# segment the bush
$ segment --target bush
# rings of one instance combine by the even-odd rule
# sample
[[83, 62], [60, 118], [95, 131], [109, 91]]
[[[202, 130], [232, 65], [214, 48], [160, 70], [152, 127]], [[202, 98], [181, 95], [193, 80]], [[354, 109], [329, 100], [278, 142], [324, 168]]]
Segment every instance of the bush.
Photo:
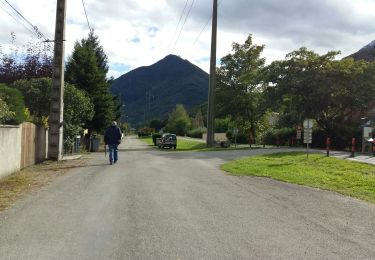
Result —
[[286, 145], [290, 145], [290, 143], [291, 139], [296, 137], [296, 130], [293, 128], [281, 128], [279, 129], [271, 129], [267, 130], [264, 134], [264, 138], [263, 142], [266, 144], [273, 145], [279, 145], [283, 146]]
[[203, 127], [199, 128], [193, 129], [187, 132], [187, 136], [194, 138], [200, 138], [200, 140], [203, 136], [203, 133], [206, 133], [207, 131], [207, 129]]
[[14, 117], [10, 119], [4, 121], [5, 124], [10, 124], [17, 125], [23, 122], [25, 117], [25, 113], [24, 98], [19, 90], [12, 88], [9, 87], [3, 84], [0, 84], [0, 91], [2, 100], [6, 103], [8, 107], [11, 112], [14, 112]]
[[236, 137], [231, 131], [227, 131], [226, 134], [226, 136], [231, 143], [244, 144], [249, 144], [249, 138], [247, 134], [243, 133], [238, 133]]
[[155, 129], [151, 128], [143, 127], [145, 128], [140, 129], [138, 132], [138, 137], [148, 137], [153, 133], [155, 132]]

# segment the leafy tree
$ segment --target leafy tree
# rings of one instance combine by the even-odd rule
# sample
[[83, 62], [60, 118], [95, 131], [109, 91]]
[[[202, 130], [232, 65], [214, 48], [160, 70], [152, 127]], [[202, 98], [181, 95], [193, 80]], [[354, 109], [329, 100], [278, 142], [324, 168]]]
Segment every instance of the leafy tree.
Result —
[[220, 133], [225, 133], [232, 128], [233, 128], [233, 123], [229, 117], [225, 118], [216, 118], [215, 121], [215, 132]]
[[269, 100], [277, 106], [273, 107], [280, 112], [281, 118], [280, 122], [282, 126], [291, 127], [301, 123], [304, 118], [312, 118], [316, 120], [318, 124], [328, 135], [337, 137], [343, 139], [356, 129], [358, 122], [352, 119], [360, 117], [359, 115], [369, 108], [370, 102], [375, 99], [368, 93], [374, 93], [375, 87], [375, 64], [362, 61], [355, 62], [353, 59], [335, 60], [335, 57], [339, 52], [329, 52], [323, 55], [318, 54], [305, 48], [302, 48], [289, 54], [284, 61], [277, 61], [272, 63], [268, 68], [268, 73], [269, 81], [272, 83], [268, 89]]
[[253, 45], [251, 35], [249, 35], [244, 44], [232, 43], [233, 54], [229, 54], [221, 59], [221, 65], [217, 72], [218, 81], [216, 91], [217, 103], [216, 108], [218, 117], [225, 117], [230, 116], [239, 128], [243, 131], [249, 131], [255, 138], [257, 126], [262, 117], [265, 112], [265, 108], [263, 105], [263, 70], [265, 62], [264, 58], [259, 58], [265, 46]]
[[190, 128], [191, 124], [190, 119], [183, 105], [181, 104], [177, 104], [175, 109], [170, 113], [169, 117], [168, 122], [165, 128], [165, 131], [179, 135], [185, 135]]
[[11, 88], [3, 84], [0, 84], [0, 88], [1, 98], [7, 105], [10, 111], [14, 113], [14, 117], [9, 118], [6, 120], [4, 120], [4, 123], [9, 124], [15, 124], [15, 125], [19, 124], [23, 122], [25, 117], [25, 112], [24, 99], [20, 91], [16, 90], [18, 89]]
[[72, 139], [81, 132], [83, 126], [85, 122], [92, 119], [94, 115], [94, 106], [89, 98], [85, 92], [81, 90], [70, 84], [66, 84], [64, 94], [64, 139], [70, 138]]
[[50, 78], [38, 78], [40, 79], [22, 80], [18, 80], [12, 84], [12, 87], [16, 88], [22, 93], [25, 98], [25, 105], [29, 110], [31, 115], [36, 119], [36, 123], [41, 121], [38, 119], [46, 118], [49, 116], [51, 96], [52, 82]]
[[12, 33], [12, 38], [11, 45], [13, 46], [9, 52], [0, 52], [0, 83], [5, 83], [10, 84], [17, 80], [22, 79], [27, 79], [45, 77], [51, 77], [53, 69], [53, 61], [51, 49], [51, 45], [48, 43], [41, 43], [41, 41], [33, 42], [29, 42], [21, 47], [14, 47], [16, 44], [16, 37], [14, 33]]
[[82, 39], [81, 42], [76, 42], [74, 48], [72, 55], [68, 60], [66, 67], [66, 81], [85, 91], [90, 97], [94, 105], [94, 109], [95, 113], [93, 118], [85, 123], [90, 131], [94, 131], [101, 132], [114, 120], [119, 116], [121, 107], [114, 99], [109, 90], [111, 81], [106, 78], [106, 75], [108, 71], [108, 59], [100, 44], [97, 36], [95, 36], [93, 30], [88, 34], [88, 38]]

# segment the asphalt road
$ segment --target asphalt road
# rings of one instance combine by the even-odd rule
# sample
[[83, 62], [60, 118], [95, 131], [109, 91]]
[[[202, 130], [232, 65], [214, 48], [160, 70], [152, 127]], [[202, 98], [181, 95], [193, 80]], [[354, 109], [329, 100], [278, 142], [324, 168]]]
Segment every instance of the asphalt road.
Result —
[[265, 152], [264, 150], [190, 153], [169, 151], [151, 150], [134, 138], [127, 138], [121, 147], [119, 162], [115, 165], [109, 166], [103, 154], [93, 154], [89, 166], [72, 169], [71, 173], [60, 177], [41, 190], [19, 201], [10, 209], [0, 214], [0, 259], [183, 259], [375, 259], [375, 206], [367, 203], [330, 192], [288, 184], [263, 178], [241, 177], [231, 176], [219, 170], [219, 164], [234, 158]]

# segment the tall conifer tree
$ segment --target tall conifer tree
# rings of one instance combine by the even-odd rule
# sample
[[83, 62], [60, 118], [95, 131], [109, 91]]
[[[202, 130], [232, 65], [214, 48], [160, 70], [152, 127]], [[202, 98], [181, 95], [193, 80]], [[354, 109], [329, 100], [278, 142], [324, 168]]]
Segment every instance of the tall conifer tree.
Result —
[[88, 36], [80, 41], [75, 43], [74, 49], [71, 57], [69, 57], [66, 67], [66, 81], [87, 92], [91, 99], [94, 105], [95, 114], [92, 120], [86, 122], [86, 126], [92, 131], [101, 132], [109, 125], [111, 121], [116, 120], [119, 115], [119, 110], [120, 108], [110, 92], [111, 79], [107, 79], [108, 65], [108, 58], [100, 44], [98, 37], [91, 31]]

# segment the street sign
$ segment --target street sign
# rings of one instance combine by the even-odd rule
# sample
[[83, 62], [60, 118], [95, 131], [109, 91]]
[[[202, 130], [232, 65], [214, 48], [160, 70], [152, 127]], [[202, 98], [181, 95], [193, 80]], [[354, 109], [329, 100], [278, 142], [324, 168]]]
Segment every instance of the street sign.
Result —
[[308, 144], [312, 143], [312, 128], [305, 128], [304, 131], [304, 143]]
[[312, 129], [313, 127], [313, 119], [305, 119], [303, 123], [304, 128], [307, 129]]
[[238, 128], [234, 128], [233, 130], [233, 134], [237, 135], [239, 131], [239, 129]]

